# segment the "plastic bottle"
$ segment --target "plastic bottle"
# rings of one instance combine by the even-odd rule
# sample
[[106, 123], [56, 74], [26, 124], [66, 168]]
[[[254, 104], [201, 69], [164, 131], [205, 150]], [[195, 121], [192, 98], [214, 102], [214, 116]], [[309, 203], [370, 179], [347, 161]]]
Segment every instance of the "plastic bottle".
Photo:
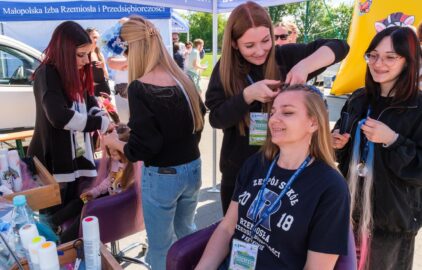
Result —
[[86, 270], [101, 270], [101, 264], [100, 243], [100, 239], [98, 218], [94, 216], [88, 216], [83, 219], [82, 224], [83, 236], [84, 250], [84, 254]]
[[17, 150], [9, 150], [7, 156], [8, 154], [8, 161], [9, 167], [12, 186], [14, 192], [18, 192], [22, 190], [22, 184], [23, 186], [22, 179], [22, 173], [20, 167], [20, 159], [19, 154]]
[[20, 240], [25, 252], [25, 256], [27, 259], [29, 267], [31, 270], [35, 270], [35, 268], [32, 262], [29, 252], [29, 245], [35, 237], [39, 236], [39, 233], [35, 224], [26, 224], [20, 228], [19, 231]]
[[24, 225], [29, 224], [35, 224], [34, 216], [32, 211], [27, 204], [25, 195], [18, 195], [13, 198], [13, 202], [14, 208], [12, 211], [11, 224], [11, 228], [9, 236], [9, 241], [10, 245], [14, 247], [15, 252], [18, 257], [23, 258], [25, 255], [25, 250], [22, 245], [20, 239], [19, 231]]
[[41, 270], [59, 270], [60, 268], [59, 260], [57, 250], [56, 244], [55, 243], [51, 241], [47, 241], [41, 245], [41, 247], [38, 251], [39, 265]]
[[37, 236], [30, 242], [28, 246], [30, 257], [34, 270], [38, 270], [40, 269], [38, 252], [41, 247], [46, 241], [45, 237], [41, 236]]

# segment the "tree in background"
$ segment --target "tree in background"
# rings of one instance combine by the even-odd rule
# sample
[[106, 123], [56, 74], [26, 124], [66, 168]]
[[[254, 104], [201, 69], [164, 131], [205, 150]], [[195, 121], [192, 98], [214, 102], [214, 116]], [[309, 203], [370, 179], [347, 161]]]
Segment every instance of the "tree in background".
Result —
[[273, 22], [280, 21], [282, 17], [293, 17], [301, 33], [297, 42], [304, 42], [305, 35], [308, 37], [308, 42], [319, 38], [336, 38], [345, 39], [347, 38], [351, 21], [353, 9], [353, 5], [347, 5], [343, 3], [335, 7], [329, 6], [329, 2], [326, 6], [324, 0], [308, 1], [308, 7], [306, 2], [296, 3], [272, 7], [269, 8], [269, 13]]
[[[212, 51], [212, 14], [208, 13], [200, 12], [192, 12], [192, 13], [184, 17], [189, 21], [190, 28], [189, 33], [191, 42], [192, 41], [198, 38], [204, 39], [205, 46], [204, 47], [206, 51]], [[226, 24], [227, 20], [224, 15], [219, 14], [218, 17], [218, 49], [221, 49], [222, 40], [223, 36], [224, 28]], [[187, 34], [181, 34], [181, 41], [185, 42], [187, 38]]]

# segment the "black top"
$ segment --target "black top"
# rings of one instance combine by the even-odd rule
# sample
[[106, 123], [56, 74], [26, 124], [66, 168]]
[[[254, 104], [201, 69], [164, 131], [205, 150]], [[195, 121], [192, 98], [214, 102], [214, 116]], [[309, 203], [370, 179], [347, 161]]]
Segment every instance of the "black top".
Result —
[[163, 167], [181, 165], [197, 159], [200, 155], [198, 146], [201, 132], [193, 133], [193, 123], [191, 114], [188, 103], [181, 89], [177, 86], [159, 86], [148, 84], [135, 80], [128, 86], [128, 93], [130, 116], [128, 124], [131, 129], [129, 140], [124, 148], [124, 152], [127, 158], [133, 162], [140, 160], [144, 161], [146, 166], [152, 166]]
[[177, 52], [173, 54], [173, 58], [179, 67], [183, 70], [184, 68], [184, 59], [181, 53], [179, 52]]
[[111, 93], [111, 91], [107, 81], [105, 77], [104, 71], [103, 69], [96, 66], [96, 62], [98, 61], [91, 61], [92, 65], [93, 79], [95, 84], [94, 88], [94, 92], [95, 96], [100, 96], [101, 92], [102, 92], [106, 93], [110, 95]]
[[[261, 112], [263, 103], [255, 101], [248, 106], [243, 97], [243, 92], [231, 97], [226, 97], [221, 81], [218, 61], [212, 73], [206, 94], [206, 105], [210, 110], [210, 123], [212, 127], [223, 129], [224, 134], [220, 158], [220, 169], [223, 175], [223, 179], [232, 180], [234, 186], [234, 180], [240, 167], [245, 160], [259, 149], [259, 146], [249, 146], [249, 129], [246, 127], [246, 136], [240, 135], [238, 125], [249, 112]], [[327, 46], [335, 53], [335, 62], [339, 62], [347, 55], [349, 47], [346, 42], [338, 40], [317, 40], [308, 44], [289, 44], [281, 46], [276, 46], [276, 59], [279, 66], [282, 78], [284, 78], [292, 67], [300, 61], [313, 53], [322, 46]], [[249, 74], [255, 82], [264, 79], [262, 66], [249, 65], [250, 69]], [[324, 71], [324, 68], [311, 73], [308, 77], [309, 79]]]
[[[109, 121], [104, 111], [99, 110], [95, 97], [87, 95], [83, 101], [79, 103], [73, 102], [69, 100], [62, 85], [59, 73], [53, 65], [42, 65], [36, 71], [34, 83], [34, 90], [36, 109], [36, 118], [34, 134], [28, 149], [28, 156], [36, 156], [56, 179], [59, 182], [68, 182], [73, 181], [77, 178], [83, 176], [95, 177], [97, 175], [94, 162], [90, 137], [89, 132], [102, 129], [102, 133], [106, 131]], [[83, 133], [85, 140], [85, 154], [79, 157], [75, 154], [76, 146], [76, 133]]]
[[[373, 108], [377, 120], [385, 124], [399, 135], [397, 140], [391, 145], [386, 147], [379, 143], [374, 143], [373, 186], [373, 207], [374, 229], [376, 231], [391, 233], [400, 233], [414, 235], [422, 227], [422, 106], [422, 94], [419, 90], [417, 98], [400, 104], [390, 105], [390, 98], [380, 98]], [[339, 163], [339, 168], [344, 175], [348, 174], [350, 161], [352, 157], [353, 145], [358, 122], [365, 117], [368, 109], [368, 99], [363, 88], [354, 92], [345, 103], [342, 112], [348, 112], [350, 116], [347, 130], [351, 137], [347, 144], [341, 149], [336, 150], [337, 159]], [[334, 129], [338, 128], [341, 121], [339, 118]]]
[[[306, 262], [308, 250], [324, 253], [347, 255], [348, 235], [350, 226], [349, 209], [349, 192], [345, 181], [341, 174], [321, 161], [315, 160], [299, 174], [289, 190], [282, 199], [280, 204], [268, 218], [259, 225], [253, 241], [260, 246], [256, 269], [303, 269]], [[257, 195], [272, 161], [265, 160], [260, 152], [247, 159], [240, 171], [236, 184], [233, 200], [238, 202], [238, 220], [233, 238], [246, 242], [251, 242], [250, 237], [251, 229], [254, 224], [252, 215], [255, 204], [258, 200]], [[266, 200], [265, 204], [259, 213], [271, 206], [283, 189], [295, 170], [286, 170], [275, 165], [263, 195]]]

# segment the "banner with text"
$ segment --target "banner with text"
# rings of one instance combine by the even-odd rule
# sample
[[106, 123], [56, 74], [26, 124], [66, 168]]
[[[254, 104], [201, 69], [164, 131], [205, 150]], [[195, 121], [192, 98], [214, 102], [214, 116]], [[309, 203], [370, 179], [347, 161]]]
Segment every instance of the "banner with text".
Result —
[[133, 14], [137, 14], [149, 19], [168, 19], [172, 16], [170, 8], [126, 3], [122, 2], [100, 1], [83, 1], [61, 2], [14, 2], [0, 1], [0, 21], [26, 21], [49, 20], [78, 20], [101, 19], [119, 19]]

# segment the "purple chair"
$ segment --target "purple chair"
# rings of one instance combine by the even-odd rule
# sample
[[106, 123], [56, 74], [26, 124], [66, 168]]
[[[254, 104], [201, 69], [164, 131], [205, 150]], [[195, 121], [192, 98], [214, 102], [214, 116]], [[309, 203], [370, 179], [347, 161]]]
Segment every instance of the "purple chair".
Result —
[[[209, 239], [216, 228], [219, 222], [217, 222], [190, 235], [184, 237], [175, 242], [168, 251], [166, 262], [166, 270], [190, 270], [195, 268], [199, 261]], [[356, 270], [357, 268], [356, 254], [355, 243], [352, 230], [349, 231], [348, 252], [348, 256], [340, 256], [335, 266], [334, 270]]]
[[[87, 216], [95, 216], [99, 219], [100, 234], [100, 238], [103, 243], [111, 243], [111, 253], [119, 263], [124, 262], [141, 264], [149, 268], [144, 262], [136, 258], [126, 257], [124, 253], [138, 246], [142, 246], [142, 253], [145, 253], [146, 249], [146, 245], [142, 243], [135, 243], [120, 251], [118, 240], [127, 237], [144, 229], [144, 225], [140, 200], [141, 202], [141, 195], [139, 190], [139, 178], [137, 183], [134, 184], [125, 191], [115, 195], [98, 198], [85, 204], [81, 216], [81, 220]], [[80, 236], [82, 233], [82, 226], [80, 226]]]

